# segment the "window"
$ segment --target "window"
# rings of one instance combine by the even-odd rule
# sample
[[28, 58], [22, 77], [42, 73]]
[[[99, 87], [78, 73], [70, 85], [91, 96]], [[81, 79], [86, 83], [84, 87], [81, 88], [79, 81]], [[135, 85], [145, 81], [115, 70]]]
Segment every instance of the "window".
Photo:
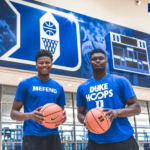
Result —
[[72, 94], [70, 93], [65, 93], [66, 102], [66, 106], [64, 107], [72, 107], [70, 108], [74, 107], [72, 105]]
[[74, 108], [77, 108], [77, 102], [76, 97], [76, 93], [73, 94], [74, 100], [73, 98], [74, 104]]
[[[12, 108], [12, 103], [2, 103], [2, 121], [5, 122], [18, 122], [16, 121], [11, 119], [10, 116], [10, 112]], [[23, 106], [20, 111], [23, 112], [24, 112]]]
[[147, 103], [144, 101], [138, 101], [139, 104], [141, 108], [141, 113], [148, 113], [147, 107]]
[[150, 129], [144, 128], [137, 128], [138, 141], [141, 142], [150, 142]]
[[22, 124], [8, 123], [3, 123], [2, 126], [2, 136], [1, 140], [4, 142], [20, 142], [22, 141], [23, 131], [23, 122]]
[[78, 121], [77, 114], [77, 109], [75, 109], [75, 124], [78, 125], [83, 125]]
[[62, 125], [58, 127], [60, 138], [62, 142], [66, 142], [64, 141], [70, 142], [74, 142], [74, 126], [69, 125], [68, 127], [68, 125], [64, 126], [66, 125]]
[[73, 109], [71, 108], [65, 108], [66, 112], [67, 119], [65, 123], [66, 124], [73, 124]]
[[3, 86], [2, 90], [3, 88], [2, 95], [3, 95], [2, 98], [2, 102], [13, 102], [15, 95], [17, 87], [9, 86]]
[[76, 126], [76, 138], [77, 142], [87, 142], [88, 140], [88, 133], [87, 129], [83, 126]]
[[132, 127], [136, 126], [135, 125], [134, 121], [134, 117], [128, 117], [128, 119]]

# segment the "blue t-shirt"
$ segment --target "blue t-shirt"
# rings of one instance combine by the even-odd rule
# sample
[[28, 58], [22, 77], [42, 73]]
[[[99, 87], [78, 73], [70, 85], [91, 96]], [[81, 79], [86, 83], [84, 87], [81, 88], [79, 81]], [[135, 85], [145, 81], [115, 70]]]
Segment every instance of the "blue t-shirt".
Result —
[[[59, 106], [63, 106], [66, 104], [65, 99], [65, 95], [63, 87], [58, 83], [55, 81], [51, 79], [48, 81], [42, 81], [40, 80], [35, 76], [22, 81], [23, 82], [20, 82], [17, 88], [15, 99], [24, 103], [24, 112], [27, 113], [32, 112], [37, 108], [41, 106], [43, 106], [48, 103], [55, 103], [59, 105]], [[23, 136], [32, 135], [38, 136], [42, 136], [58, 134], [58, 128], [53, 129], [49, 129], [40, 124], [35, 121], [30, 119], [31, 120], [28, 120], [24, 121], [23, 132]]]
[[[105, 78], [97, 80], [95, 80], [91, 78], [79, 86], [77, 92], [77, 106], [83, 106], [87, 107], [88, 111], [92, 109], [93, 108], [100, 107], [114, 109], [118, 109], [125, 108], [125, 101], [129, 99], [130, 98], [135, 96], [135, 94], [131, 85], [128, 80], [123, 77], [115, 75], [112, 75], [108, 74]], [[133, 135], [133, 129], [128, 120], [128, 118], [122, 118], [118, 117], [112, 121], [111, 128], [110, 126], [109, 130], [102, 134], [95, 134], [89, 131], [88, 133], [89, 137], [90, 140], [94, 141], [99, 144], [104, 143], [112, 143], [126, 140], [127, 139], [131, 136]]]

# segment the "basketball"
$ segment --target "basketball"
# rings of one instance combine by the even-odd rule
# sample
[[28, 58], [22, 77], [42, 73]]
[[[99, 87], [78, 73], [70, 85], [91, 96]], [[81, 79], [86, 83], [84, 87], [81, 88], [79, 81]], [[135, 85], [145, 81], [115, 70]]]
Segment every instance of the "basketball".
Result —
[[86, 126], [89, 131], [96, 134], [100, 134], [104, 133], [109, 129], [111, 124], [110, 120], [111, 119], [107, 120], [108, 116], [104, 116], [104, 113], [102, 108], [94, 108], [92, 109], [86, 114], [85, 121]]
[[46, 127], [47, 128], [48, 128], [52, 129], [57, 127], [61, 124], [62, 124], [63, 111], [61, 107], [54, 103], [49, 103], [45, 105], [41, 108], [40, 112], [43, 113], [44, 113], [45, 120], [46, 121], [41, 124]]
[[52, 36], [55, 34], [56, 34], [56, 27], [52, 22], [48, 21], [47, 21], [43, 23], [43, 29], [46, 34]]

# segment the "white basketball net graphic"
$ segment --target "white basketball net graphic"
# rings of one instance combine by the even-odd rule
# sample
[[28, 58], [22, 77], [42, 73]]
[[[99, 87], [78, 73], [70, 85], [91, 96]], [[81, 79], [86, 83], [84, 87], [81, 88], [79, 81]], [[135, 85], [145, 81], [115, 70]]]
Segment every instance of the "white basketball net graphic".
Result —
[[54, 54], [57, 46], [58, 41], [52, 40], [50, 39], [42, 38], [44, 45], [46, 50], [48, 50], [53, 54]]

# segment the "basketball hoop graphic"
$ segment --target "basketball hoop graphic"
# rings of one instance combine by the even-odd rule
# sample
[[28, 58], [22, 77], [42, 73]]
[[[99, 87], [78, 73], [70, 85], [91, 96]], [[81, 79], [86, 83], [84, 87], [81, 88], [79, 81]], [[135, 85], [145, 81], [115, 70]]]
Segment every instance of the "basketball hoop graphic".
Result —
[[54, 54], [57, 46], [58, 41], [51, 40], [51, 39], [42, 38], [43, 42], [44, 45], [46, 50], [48, 50], [53, 54]]
[[55, 61], [60, 55], [60, 50], [59, 33], [59, 25], [57, 21], [51, 13], [52, 12], [47, 12], [47, 13], [43, 15], [40, 19], [40, 45], [41, 49], [45, 49], [49, 51], [53, 54], [53, 58], [54, 58], [53, 62], [55, 62]]
[[[46, 50], [48, 50], [53, 54], [55, 54], [55, 49], [56, 51], [58, 41], [50, 39], [44, 38], [42, 38], [43, 42], [44, 45]], [[47, 35], [52, 36], [56, 34], [56, 27], [52, 22], [48, 21], [47, 21], [43, 23], [43, 30]]]

